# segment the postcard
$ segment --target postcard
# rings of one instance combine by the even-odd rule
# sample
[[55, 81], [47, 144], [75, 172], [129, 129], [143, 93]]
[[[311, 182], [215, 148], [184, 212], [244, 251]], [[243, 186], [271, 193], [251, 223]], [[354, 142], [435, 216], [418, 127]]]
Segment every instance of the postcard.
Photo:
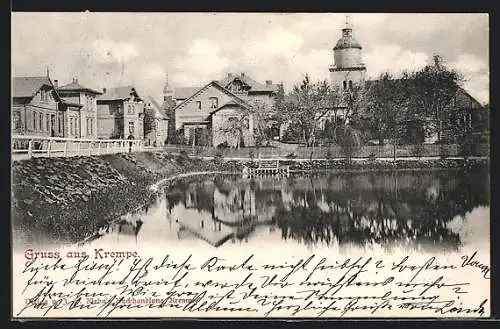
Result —
[[12, 12], [11, 168], [12, 172], [12, 319], [213, 318], [490, 318], [489, 18], [487, 14], [347, 13], [114, 13], [88, 12]]

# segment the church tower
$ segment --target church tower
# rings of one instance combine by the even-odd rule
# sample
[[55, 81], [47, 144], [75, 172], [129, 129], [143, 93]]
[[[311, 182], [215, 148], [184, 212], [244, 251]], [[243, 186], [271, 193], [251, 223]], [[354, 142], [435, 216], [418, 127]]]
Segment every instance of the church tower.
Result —
[[171, 102], [173, 98], [173, 93], [174, 93], [170, 85], [169, 86], [168, 75], [167, 73], [165, 84], [163, 90], [163, 101], [166, 102]]
[[342, 30], [342, 36], [338, 41], [333, 49], [334, 55], [334, 65], [329, 67], [330, 75], [331, 85], [342, 90], [348, 90], [357, 85], [363, 85], [365, 80], [366, 71], [366, 67], [362, 62], [362, 58], [361, 53], [362, 47], [357, 40], [354, 39], [352, 27], [349, 21], [349, 16], [347, 16], [345, 26]]

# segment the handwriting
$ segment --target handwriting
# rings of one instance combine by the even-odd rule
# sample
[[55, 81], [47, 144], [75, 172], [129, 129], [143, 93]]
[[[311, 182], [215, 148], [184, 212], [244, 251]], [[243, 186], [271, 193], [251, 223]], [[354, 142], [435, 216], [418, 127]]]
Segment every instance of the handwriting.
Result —
[[135, 251], [109, 251], [95, 248], [92, 252], [73, 252], [72, 256], [49, 257], [49, 253], [36, 251], [15, 274], [22, 277], [22, 286], [14, 288], [24, 302], [16, 308], [16, 317], [33, 316], [55, 317], [61, 314], [90, 317], [163, 316], [174, 314], [178, 316], [257, 316], [272, 317], [301, 316], [305, 317], [386, 316], [451, 316], [482, 317], [488, 315], [489, 286], [477, 287], [470, 278], [459, 274], [462, 268], [476, 268], [482, 279], [489, 279], [489, 266], [479, 261], [478, 252], [451, 261], [434, 258], [410, 257], [377, 259], [373, 257], [321, 257], [315, 254], [295, 259], [282, 257], [278, 263], [263, 261], [255, 254], [230, 257], [168, 254], [145, 258]]
[[460, 258], [463, 260], [462, 265], [460, 266], [465, 267], [469, 266], [478, 268], [483, 274], [484, 279], [490, 279], [489, 275], [490, 271], [490, 266], [486, 265], [475, 259], [476, 255], [477, 255], [477, 251], [476, 251], [471, 255], [469, 256], [465, 255]]

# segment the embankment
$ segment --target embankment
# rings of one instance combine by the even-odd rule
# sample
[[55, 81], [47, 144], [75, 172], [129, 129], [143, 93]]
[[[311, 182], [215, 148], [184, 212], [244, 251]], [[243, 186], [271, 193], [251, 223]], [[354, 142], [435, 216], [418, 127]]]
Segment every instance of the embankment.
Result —
[[196, 159], [190, 159], [185, 156], [171, 155], [161, 152], [144, 152], [132, 154], [119, 154], [87, 157], [57, 158], [36, 158], [13, 163], [12, 208], [13, 225], [15, 230], [26, 232], [35, 232], [54, 240], [75, 242], [83, 239], [114, 219], [147, 203], [152, 202], [156, 195], [155, 191], [147, 188], [154, 183], [168, 177], [191, 172], [208, 171], [240, 171], [239, 165], [235, 162], [207, 161]]

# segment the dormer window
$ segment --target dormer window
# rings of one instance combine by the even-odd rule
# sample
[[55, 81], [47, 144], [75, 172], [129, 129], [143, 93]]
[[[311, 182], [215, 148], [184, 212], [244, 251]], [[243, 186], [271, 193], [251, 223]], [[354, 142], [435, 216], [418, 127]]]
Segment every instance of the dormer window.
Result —
[[349, 90], [352, 90], [353, 88], [353, 84], [352, 80], [349, 80]]
[[199, 110], [201, 110], [202, 106], [201, 105], [201, 101], [196, 101], [196, 108]]
[[346, 90], [347, 88], [347, 82], [345, 81], [343, 81], [343, 89]]
[[215, 109], [218, 108], [218, 98], [216, 97], [210, 97], [210, 105], [211, 109]]

